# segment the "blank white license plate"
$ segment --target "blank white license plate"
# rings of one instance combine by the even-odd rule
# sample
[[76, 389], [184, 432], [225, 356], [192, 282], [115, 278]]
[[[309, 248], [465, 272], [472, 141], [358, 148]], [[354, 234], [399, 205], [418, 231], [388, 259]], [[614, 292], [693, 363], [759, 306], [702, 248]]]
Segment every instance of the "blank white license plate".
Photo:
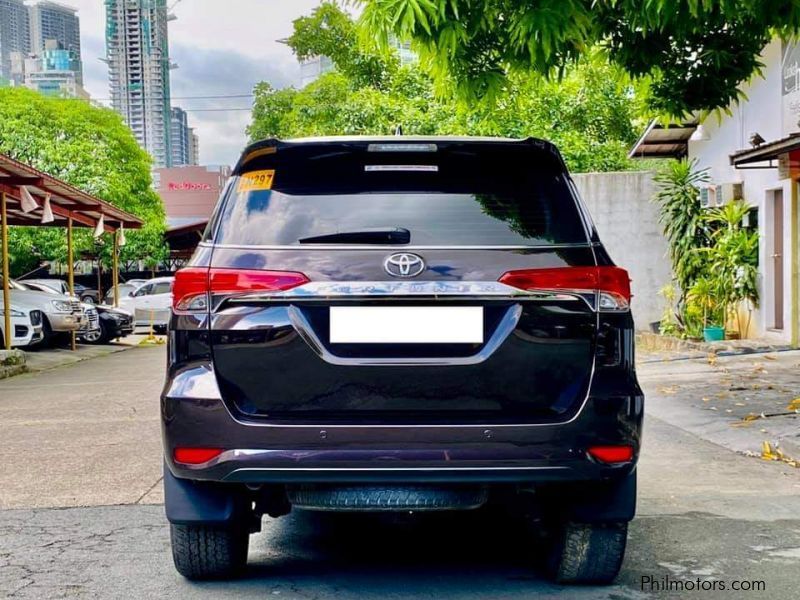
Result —
[[483, 307], [363, 307], [330, 307], [330, 342], [346, 344], [447, 344], [462, 343], [466, 344], [483, 343]]

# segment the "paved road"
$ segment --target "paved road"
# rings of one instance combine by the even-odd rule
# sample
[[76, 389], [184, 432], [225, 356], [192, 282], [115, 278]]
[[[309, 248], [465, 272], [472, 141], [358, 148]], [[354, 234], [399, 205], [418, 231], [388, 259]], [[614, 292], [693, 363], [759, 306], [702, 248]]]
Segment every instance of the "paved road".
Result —
[[[693, 369], [699, 378], [708, 377], [700, 362], [644, 364], [640, 374], [659, 416], [647, 417], [646, 444], [640, 467], [640, 511], [630, 533], [628, 558], [617, 585], [606, 588], [563, 588], [548, 584], [531, 566], [536, 549], [530, 537], [500, 515], [473, 513], [395, 518], [297, 513], [282, 519], [265, 521], [265, 531], [251, 539], [250, 566], [245, 578], [235, 582], [192, 584], [181, 579], [171, 568], [159, 483], [160, 450], [157, 415], [163, 348], [134, 349], [61, 369], [0, 382], [0, 506], [0, 597], [35, 598], [213, 598], [228, 597], [245, 598], [523, 598], [797, 598], [795, 574], [800, 563], [800, 469], [743, 456], [669, 423], [686, 418], [681, 410], [671, 411], [673, 391], [660, 391], [673, 374], [688, 387]], [[731, 583], [735, 580], [764, 580], [766, 592], [655, 593], [640, 586], [643, 578]]]

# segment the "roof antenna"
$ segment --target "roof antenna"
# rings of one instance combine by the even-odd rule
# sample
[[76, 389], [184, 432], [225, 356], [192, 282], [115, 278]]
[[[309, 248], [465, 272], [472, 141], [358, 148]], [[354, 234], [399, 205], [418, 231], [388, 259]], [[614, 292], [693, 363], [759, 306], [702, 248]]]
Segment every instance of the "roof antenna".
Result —
[[403, 130], [402, 125], [397, 125], [395, 129], [394, 135], [397, 136], [402, 136], [403, 134]]

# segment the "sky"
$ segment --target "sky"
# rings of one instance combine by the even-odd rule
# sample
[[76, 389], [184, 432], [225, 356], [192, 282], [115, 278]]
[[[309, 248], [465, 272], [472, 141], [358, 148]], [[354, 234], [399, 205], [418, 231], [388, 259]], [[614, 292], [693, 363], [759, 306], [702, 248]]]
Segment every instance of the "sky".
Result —
[[[251, 106], [252, 98], [231, 98], [211, 100], [181, 99], [186, 96], [232, 95], [249, 94], [258, 81], [269, 81], [275, 88], [299, 84], [299, 66], [290, 49], [277, 41], [291, 34], [293, 20], [308, 13], [319, 4], [319, 0], [179, 0], [172, 10], [178, 19], [169, 23], [170, 58], [179, 65], [171, 74], [172, 104], [188, 110], [189, 126], [195, 127], [200, 139], [200, 164], [234, 164], [247, 140], [245, 132], [250, 116], [249, 111], [192, 112], [192, 109], [242, 108]], [[58, 0], [78, 9], [81, 22], [81, 36], [85, 86], [92, 97], [108, 105], [109, 92], [106, 65], [98, 59], [105, 57], [105, 10], [103, 0]]]

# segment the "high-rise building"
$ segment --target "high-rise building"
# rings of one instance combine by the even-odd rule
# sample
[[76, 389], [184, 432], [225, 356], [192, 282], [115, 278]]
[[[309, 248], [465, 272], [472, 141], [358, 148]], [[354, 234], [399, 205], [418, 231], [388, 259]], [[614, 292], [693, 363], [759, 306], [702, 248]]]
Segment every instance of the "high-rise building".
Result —
[[75, 70], [78, 83], [82, 83], [83, 79], [81, 59], [80, 24], [76, 9], [71, 7], [47, 0], [43, 0], [29, 7], [30, 25], [30, 53], [38, 55], [45, 51], [46, 42], [54, 40], [60, 44], [60, 48], [71, 53], [70, 61], [78, 61], [71, 68]]
[[21, 53], [13, 53], [11, 58], [12, 66], [12, 78], [19, 84], [47, 95], [53, 96], [89, 99], [89, 95], [82, 86], [79, 78], [80, 62], [74, 51], [64, 48], [62, 44], [56, 40], [46, 40], [44, 48], [40, 53], [25, 56]]
[[24, 5], [23, 0], [0, 0], [0, 78], [12, 80], [11, 57], [12, 53], [19, 53], [26, 57], [31, 51], [30, 29], [28, 14], [28, 8]]
[[300, 60], [301, 78], [301, 88], [317, 80], [320, 76], [333, 70], [335, 66], [330, 58], [326, 56], [313, 56], [301, 61]]
[[[335, 65], [329, 57], [325, 56], [312, 56], [300, 61], [300, 86], [304, 87], [315, 81], [324, 74], [335, 70]], [[412, 64], [418, 61], [417, 55], [411, 48], [410, 42], [400, 42], [396, 37], [391, 36], [389, 40], [389, 45], [397, 55], [401, 65], [404, 66]], [[284, 43], [285, 40], [278, 40]]]
[[189, 147], [190, 165], [200, 165], [199, 152], [199, 137], [194, 128], [190, 128], [189, 143]]
[[187, 113], [179, 107], [172, 107], [171, 114], [171, 134], [172, 166], [185, 166], [191, 164], [190, 149], [190, 129], [188, 125]]
[[120, 113], [133, 132], [139, 144], [152, 155], [155, 167], [168, 167], [172, 164], [171, 141], [170, 64], [168, 45], [168, 21], [167, 0], [105, 0], [106, 10], [106, 58], [109, 69], [110, 91], [113, 108]]

